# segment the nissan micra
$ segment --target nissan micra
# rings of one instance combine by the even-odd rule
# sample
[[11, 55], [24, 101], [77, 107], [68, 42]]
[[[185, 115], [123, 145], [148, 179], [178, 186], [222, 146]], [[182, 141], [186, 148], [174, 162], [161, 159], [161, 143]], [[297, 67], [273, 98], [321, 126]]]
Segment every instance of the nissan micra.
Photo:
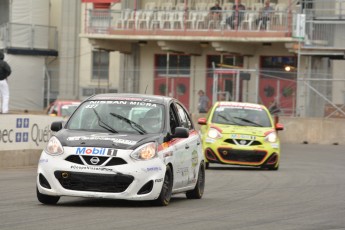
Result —
[[202, 151], [201, 139], [193, 124], [190, 115], [182, 104], [174, 98], [135, 94], [101, 94], [92, 96], [81, 103], [66, 123], [62, 122], [52, 122], [51, 127], [53, 134], [40, 156], [37, 174], [37, 199], [44, 204], [56, 204], [62, 196], [120, 199], [127, 200], [150, 200], [156, 205], [164, 206], [168, 205], [172, 195], [178, 193], [185, 193], [188, 199], [200, 199], [203, 195], [205, 183], [205, 172], [204, 157]]
[[259, 167], [271, 170], [278, 170], [280, 162], [280, 140], [276, 131], [283, 130], [283, 125], [274, 121], [271, 115], [265, 106], [260, 104], [237, 102], [220, 101], [215, 103], [211, 109], [207, 118], [199, 118], [197, 123], [201, 125], [200, 131], [202, 135], [203, 149], [205, 157], [206, 167], [207, 169], [210, 163], [244, 166], [250, 166]]

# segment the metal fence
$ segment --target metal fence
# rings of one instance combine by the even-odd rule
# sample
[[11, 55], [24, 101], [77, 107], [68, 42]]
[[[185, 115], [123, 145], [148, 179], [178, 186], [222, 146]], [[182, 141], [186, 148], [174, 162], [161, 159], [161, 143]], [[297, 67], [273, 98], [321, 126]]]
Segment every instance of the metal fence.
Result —
[[[265, 69], [255, 70], [257, 69], [225, 69], [199, 69], [191, 70], [190, 75], [180, 74], [158, 76], [150, 70], [135, 70], [131, 69], [123, 72], [118, 75], [123, 76], [145, 76], [152, 75], [152, 82], [138, 78], [128, 77], [123, 77], [120, 84], [117, 88], [116, 92], [138, 93], [145, 93], [143, 90], [134, 92], [130, 85], [143, 85], [146, 83], [145, 89], [146, 93], [160, 95], [171, 96], [180, 100], [193, 113], [197, 113], [198, 92], [200, 89], [200, 81], [206, 82], [206, 86], [204, 89], [211, 101], [221, 100], [250, 102], [263, 104], [274, 111], [281, 116], [298, 117], [341, 118], [345, 118], [345, 94], [343, 90], [345, 86], [345, 79], [325, 73], [301, 73], [297, 79], [297, 72], [293, 71], [290, 72]], [[47, 71], [46, 79], [45, 103], [51, 102], [56, 99], [59, 94], [59, 87], [64, 87], [59, 82], [58, 69], [51, 69]], [[90, 91], [92, 88], [92, 93], [101, 93], [114, 92], [109, 85], [102, 84], [101, 86], [89, 86]], [[80, 95], [82, 95], [83, 88], [79, 88]], [[181, 69], [175, 71], [181, 73]], [[217, 74], [217, 82], [215, 78]]]

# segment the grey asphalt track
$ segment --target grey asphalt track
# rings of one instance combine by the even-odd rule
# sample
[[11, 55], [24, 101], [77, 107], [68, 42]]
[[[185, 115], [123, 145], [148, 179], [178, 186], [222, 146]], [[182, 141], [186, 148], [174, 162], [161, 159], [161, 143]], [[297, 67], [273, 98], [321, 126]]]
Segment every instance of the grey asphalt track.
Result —
[[85, 230], [104, 229], [133, 229], [138, 230], [147, 229], [190, 230], [211, 229], [252, 230], [256, 229], [273, 230], [334, 230], [345, 229], [345, 147], [340, 145], [317, 145], [283, 144], [281, 164], [279, 171], [267, 171], [249, 168], [211, 165], [210, 169], [206, 171], [206, 185], [204, 197], [200, 200], [187, 200], [183, 194], [177, 195], [173, 197], [168, 207], [151, 207], [147, 202], [135, 202], [62, 197], [56, 206], [42, 205], [37, 201], [35, 191], [35, 184], [36, 168], [26, 168], [0, 170], [0, 229], [50, 229], [81, 229]]

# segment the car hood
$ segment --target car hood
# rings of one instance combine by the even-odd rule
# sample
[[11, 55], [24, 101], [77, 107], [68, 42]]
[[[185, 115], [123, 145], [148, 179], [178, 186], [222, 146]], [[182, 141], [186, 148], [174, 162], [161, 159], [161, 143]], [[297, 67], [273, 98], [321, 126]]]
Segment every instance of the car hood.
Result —
[[129, 134], [121, 133], [123, 134], [104, 133], [100, 133], [80, 131], [62, 130], [55, 135], [60, 141], [63, 146], [74, 147], [79, 147], [83, 146], [88, 147], [101, 147], [105, 148], [128, 149], [134, 149], [143, 144], [148, 142], [155, 141], [160, 143], [163, 138], [163, 134], [148, 134], [144, 135], [134, 134]]
[[262, 137], [266, 135], [264, 134], [270, 131], [273, 130], [273, 127], [261, 127], [245, 126], [227, 125], [221, 125], [217, 124], [216, 127], [220, 128], [222, 130], [222, 134], [240, 134], [245, 135], [262, 136]]

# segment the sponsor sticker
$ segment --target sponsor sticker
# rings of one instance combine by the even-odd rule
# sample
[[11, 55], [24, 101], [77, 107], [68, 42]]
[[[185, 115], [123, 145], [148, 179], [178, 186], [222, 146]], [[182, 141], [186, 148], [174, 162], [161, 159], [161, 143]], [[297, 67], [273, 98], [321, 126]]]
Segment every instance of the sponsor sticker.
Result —
[[73, 137], [68, 137], [67, 140], [70, 141], [90, 140], [108, 140], [113, 142], [114, 143], [124, 144], [129, 145], [134, 145], [138, 142], [135, 141], [123, 139], [115, 138], [111, 137], [107, 137], [91, 136], [77, 136]]
[[148, 172], [156, 171], [160, 171], [163, 169], [159, 166], [152, 166], [154, 167], [150, 167], [146, 168], [147, 173]]
[[207, 143], [213, 143], [217, 140], [210, 138], [206, 138], [205, 141]]
[[256, 136], [247, 135], [241, 134], [232, 134], [231, 133], [230, 138], [235, 139], [241, 139], [252, 140], [256, 140]]
[[92, 148], [82, 147], [78, 147], [76, 150], [75, 154], [78, 155], [106, 155], [106, 148]]
[[279, 144], [275, 143], [271, 143], [271, 147], [277, 149], [279, 148]]
[[46, 163], [48, 163], [48, 159], [40, 159], [39, 162], [39, 164]]
[[99, 167], [89, 166], [73, 165], [72, 164], [71, 169], [78, 170], [91, 170], [102, 171], [111, 172], [115, 172], [115, 171], [109, 168]]

